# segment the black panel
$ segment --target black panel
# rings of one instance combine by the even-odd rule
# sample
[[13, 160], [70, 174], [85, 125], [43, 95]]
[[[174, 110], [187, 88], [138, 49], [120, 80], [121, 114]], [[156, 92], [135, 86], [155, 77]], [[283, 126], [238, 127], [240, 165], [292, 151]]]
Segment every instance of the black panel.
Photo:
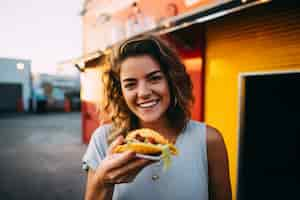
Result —
[[0, 83], [0, 112], [13, 112], [17, 111], [17, 107], [18, 99], [19, 101], [22, 97], [22, 85], [20, 84]]
[[290, 73], [288, 74], [280, 74], [252, 76], [245, 77], [244, 82], [244, 107], [240, 109], [245, 110], [241, 122], [242, 125], [240, 133], [238, 187], [238, 200], [283, 199], [300, 199], [299, 170], [299, 146], [300, 124], [300, 73]]

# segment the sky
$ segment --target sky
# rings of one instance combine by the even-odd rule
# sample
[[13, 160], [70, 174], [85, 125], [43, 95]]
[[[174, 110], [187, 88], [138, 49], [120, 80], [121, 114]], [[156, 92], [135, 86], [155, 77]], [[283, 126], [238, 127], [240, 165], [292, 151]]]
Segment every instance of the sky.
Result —
[[[30, 59], [32, 63], [31, 69], [33, 73], [48, 73], [53, 74], [57, 72], [57, 63], [62, 61], [81, 56], [82, 54], [82, 35], [81, 18], [79, 14], [81, 9], [83, 0], [0, 0], [0, 57], [11, 58]], [[76, 69], [68, 65], [65, 71], [73, 74]]]

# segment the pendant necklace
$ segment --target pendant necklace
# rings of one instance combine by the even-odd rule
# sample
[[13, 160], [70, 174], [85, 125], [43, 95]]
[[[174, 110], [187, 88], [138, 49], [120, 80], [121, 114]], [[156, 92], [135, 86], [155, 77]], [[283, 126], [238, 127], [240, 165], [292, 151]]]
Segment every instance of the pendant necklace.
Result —
[[160, 178], [160, 176], [159, 176], [162, 170], [163, 162], [161, 159], [160, 161], [157, 161], [159, 162], [153, 164], [152, 175], [151, 177], [152, 181], [158, 181]]

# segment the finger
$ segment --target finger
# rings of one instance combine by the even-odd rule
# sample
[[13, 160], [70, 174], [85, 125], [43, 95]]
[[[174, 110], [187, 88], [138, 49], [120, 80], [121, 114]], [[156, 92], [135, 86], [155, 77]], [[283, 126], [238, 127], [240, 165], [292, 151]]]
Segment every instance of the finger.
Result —
[[152, 163], [151, 161], [143, 159], [136, 159], [138, 160], [134, 160], [127, 164], [122, 167], [119, 168], [112, 171], [111, 172], [112, 177], [115, 177], [113, 178], [118, 179], [122, 177], [125, 177], [138, 174], [142, 169], [151, 163]]
[[135, 154], [137, 154], [133, 151], [126, 151], [126, 152], [110, 155], [110, 158], [108, 163], [107, 164], [109, 169], [114, 169], [122, 167], [125, 165], [127, 165], [131, 160], [136, 159]]
[[137, 163], [140, 163], [135, 166], [135, 168], [133, 165], [131, 170], [129, 166], [128, 170], [130, 171], [125, 170], [119, 174], [116, 174], [119, 172], [114, 172], [113, 176], [115, 177], [115, 182], [116, 184], [123, 183], [128, 183], [132, 182], [142, 169], [143, 169], [148, 165], [153, 163], [153, 161], [146, 160], [142, 161], [138, 161]]
[[134, 169], [136, 170], [132, 171], [130, 173], [120, 174], [119, 176], [117, 172], [116, 174], [116, 171], [110, 174], [110, 178], [112, 178], [109, 180], [115, 184], [128, 183], [129, 183], [133, 181], [137, 175], [140, 170], [141, 169]]
[[121, 136], [119, 136], [112, 142], [108, 148], [108, 153], [109, 155], [113, 153], [113, 149], [117, 146], [123, 144], [124, 140], [124, 138], [121, 134]]
[[133, 182], [137, 175], [139, 171], [140, 170], [136, 170], [136, 171], [132, 173], [134, 174], [129, 174], [125, 176], [123, 176], [118, 179], [117, 179], [116, 183], [118, 184], [123, 183], [129, 183]]

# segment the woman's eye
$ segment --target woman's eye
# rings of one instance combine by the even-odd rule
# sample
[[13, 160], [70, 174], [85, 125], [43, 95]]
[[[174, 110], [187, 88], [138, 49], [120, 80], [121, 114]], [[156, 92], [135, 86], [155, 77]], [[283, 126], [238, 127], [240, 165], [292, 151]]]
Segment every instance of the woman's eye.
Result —
[[152, 76], [150, 80], [153, 81], [157, 81], [162, 79], [162, 76], [153, 76], [153, 78]]
[[136, 83], [128, 83], [127, 85], [126, 83], [124, 87], [127, 89], [131, 89], [134, 88], [135, 84]]

